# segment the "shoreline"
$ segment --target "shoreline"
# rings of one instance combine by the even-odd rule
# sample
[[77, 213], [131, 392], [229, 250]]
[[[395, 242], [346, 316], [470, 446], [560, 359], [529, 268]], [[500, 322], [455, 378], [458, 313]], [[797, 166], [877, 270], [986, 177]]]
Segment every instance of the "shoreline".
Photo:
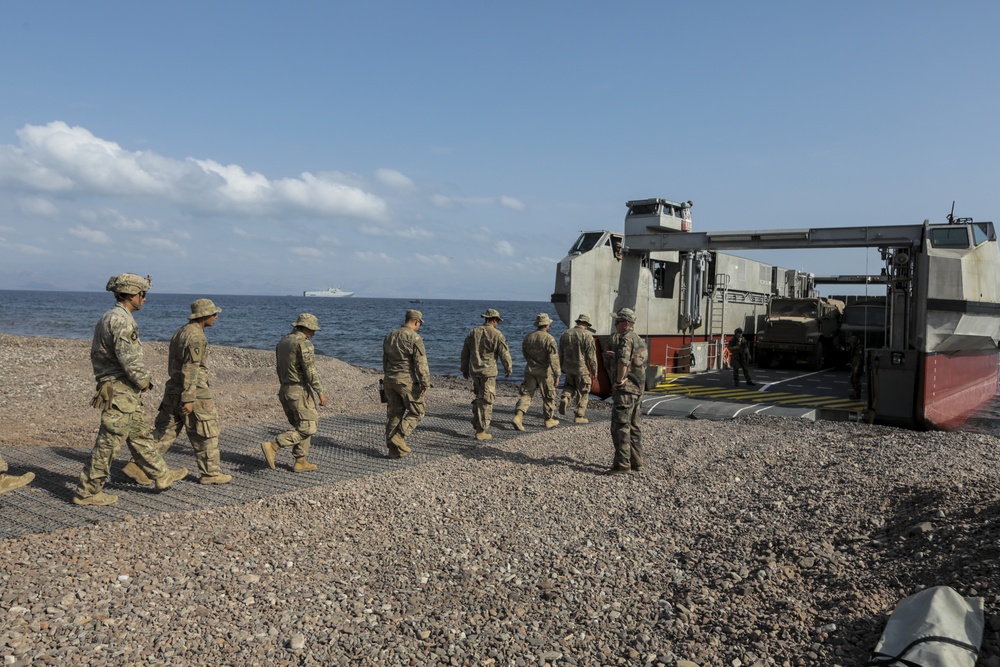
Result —
[[[996, 437], [970, 433], [920, 433], [856, 424], [750, 417], [724, 422], [643, 418], [647, 465], [643, 473], [602, 477], [612, 454], [606, 412], [596, 408], [592, 424], [515, 434], [430, 463], [209, 510], [184, 511], [0, 540], [0, 654], [18, 664], [122, 665], [143, 662], [184, 665], [330, 664], [587, 665], [607, 664], [788, 666], [865, 664], [897, 600], [927, 586], [944, 584], [985, 600], [987, 629], [979, 664], [1000, 665], [996, 628], [1000, 628], [1000, 499], [995, 488], [1000, 451]], [[91, 447], [98, 414], [90, 406], [89, 342], [0, 335], [0, 384], [6, 404], [0, 446]], [[282, 422], [273, 369], [266, 352], [211, 346], [209, 360], [224, 430], [228, 424]], [[324, 357], [317, 364], [332, 405], [321, 417], [378, 413], [377, 374]], [[429, 398], [439, 404], [468, 403], [469, 390], [435, 386]], [[148, 366], [165, 369], [166, 343], [145, 345]], [[506, 430], [514, 396], [499, 400], [494, 428]], [[277, 489], [288, 471], [266, 471]], [[412, 441], [419, 453], [420, 427]]]

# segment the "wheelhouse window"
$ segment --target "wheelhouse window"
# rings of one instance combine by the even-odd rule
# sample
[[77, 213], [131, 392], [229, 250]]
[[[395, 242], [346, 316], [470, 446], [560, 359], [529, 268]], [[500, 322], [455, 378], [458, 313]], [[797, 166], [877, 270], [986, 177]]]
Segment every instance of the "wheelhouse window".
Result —
[[585, 232], [579, 237], [577, 241], [570, 250], [570, 254], [583, 254], [593, 249], [600, 241], [606, 232]]
[[992, 232], [990, 223], [973, 223], [972, 227], [974, 243], [977, 246], [987, 241], [992, 240]]
[[948, 248], [963, 249], [969, 247], [969, 239], [967, 227], [962, 226], [949, 226], [930, 229], [930, 238], [931, 246], [935, 248]]

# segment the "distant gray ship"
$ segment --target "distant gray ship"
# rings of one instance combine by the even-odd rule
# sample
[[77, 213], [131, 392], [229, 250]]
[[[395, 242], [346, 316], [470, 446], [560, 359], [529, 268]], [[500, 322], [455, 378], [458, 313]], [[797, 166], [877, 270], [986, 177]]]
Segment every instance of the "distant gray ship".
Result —
[[330, 297], [339, 298], [350, 297], [354, 295], [354, 292], [349, 292], [341, 290], [339, 287], [331, 287], [323, 290], [313, 291], [304, 291], [303, 294], [306, 297]]

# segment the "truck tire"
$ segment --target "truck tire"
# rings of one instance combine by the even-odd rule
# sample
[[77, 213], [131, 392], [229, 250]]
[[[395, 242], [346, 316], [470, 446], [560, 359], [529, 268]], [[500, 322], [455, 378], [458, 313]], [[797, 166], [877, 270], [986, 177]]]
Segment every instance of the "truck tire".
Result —
[[818, 341], [813, 351], [813, 355], [811, 360], [810, 367], [814, 370], [822, 370], [825, 366], [825, 347], [822, 341]]

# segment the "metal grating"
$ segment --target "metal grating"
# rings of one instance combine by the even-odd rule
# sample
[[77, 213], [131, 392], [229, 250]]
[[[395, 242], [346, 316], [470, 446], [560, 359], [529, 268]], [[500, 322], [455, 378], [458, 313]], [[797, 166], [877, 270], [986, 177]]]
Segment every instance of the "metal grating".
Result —
[[[31, 485], [0, 496], [0, 539], [121, 520], [130, 515], [152, 515], [246, 503], [256, 499], [423, 464], [442, 458], [486, 448], [472, 437], [469, 403], [435, 407], [434, 414], [426, 416], [416, 431], [407, 439], [414, 452], [404, 459], [387, 459], [384, 443], [384, 413], [321, 418], [317, 434], [313, 436], [309, 458], [319, 469], [308, 473], [293, 473], [291, 450], [283, 449], [277, 455], [277, 471], [267, 468], [259, 445], [287, 429], [287, 424], [224, 427], [219, 440], [223, 471], [235, 477], [228, 485], [199, 485], [193, 451], [183, 433], [164, 457], [171, 468], [188, 467], [188, 477], [162, 493], [135, 484], [120, 471], [128, 461], [128, 451], [119, 452], [107, 490], [120, 498], [110, 507], [84, 507], [71, 504], [81, 469], [90, 456], [90, 450], [65, 447], [8, 449], [2, 453], [14, 475], [31, 470], [37, 476]], [[524, 436], [509, 424], [512, 408], [495, 410], [491, 432], [496, 442]], [[527, 419], [530, 433], [540, 427], [540, 417], [534, 413]]]

